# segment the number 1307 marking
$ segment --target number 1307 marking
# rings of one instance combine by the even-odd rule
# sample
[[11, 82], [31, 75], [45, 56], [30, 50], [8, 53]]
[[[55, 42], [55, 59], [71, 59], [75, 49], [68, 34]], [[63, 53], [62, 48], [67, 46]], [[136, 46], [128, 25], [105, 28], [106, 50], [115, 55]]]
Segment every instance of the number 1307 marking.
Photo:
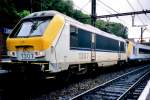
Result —
[[34, 59], [34, 54], [30, 53], [23, 53], [22, 55], [21, 53], [21, 58], [24, 59]]

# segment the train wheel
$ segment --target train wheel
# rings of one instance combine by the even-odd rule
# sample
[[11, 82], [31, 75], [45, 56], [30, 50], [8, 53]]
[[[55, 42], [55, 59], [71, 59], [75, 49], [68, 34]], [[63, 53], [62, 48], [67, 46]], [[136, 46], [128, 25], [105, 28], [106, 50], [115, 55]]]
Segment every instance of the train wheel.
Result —
[[65, 82], [69, 82], [71, 76], [71, 72], [68, 70], [62, 72], [58, 73], [57, 72], [56, 78], [58, 81]]
[[85, 63], [85, 65], [79, 65], [78, 70], [79, 71], [75, 74], [79, 75], [82, 75], [88, 73], [88, 67]]
[[99, 70], [97, 63], [93, 63], [91, 64], [90, 64], [88, 68], [88, 72], [87, 75], [95, 77], [94, 76], [96, 75], [98, 75], [96, 74], [100, 71]]
[[87, 73], [88, 72], [88, 68], [87, 64], [81, 64], [83, 65], [77, 64], [75, 65], [71, 65], [68, 70], [69, 70], [69, 72], [73, 75], [82, 75]]

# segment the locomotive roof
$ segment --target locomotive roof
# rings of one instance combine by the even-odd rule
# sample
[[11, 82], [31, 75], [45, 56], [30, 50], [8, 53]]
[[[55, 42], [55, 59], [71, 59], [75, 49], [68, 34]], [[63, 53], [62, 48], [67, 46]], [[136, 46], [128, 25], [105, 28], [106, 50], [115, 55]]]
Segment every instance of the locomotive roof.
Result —
[[150, 46], [143, 44], [138, 43], [128, 40], [131, 44], [132, 42], [132, 45], [137, 47], [137, 48], [150, 49]]
[[98, 34], [109, 37], [115, 39], [122, 41], [124, 41], [126, 40], [118, 36], [114, 35], [110, 33], [105, 32], [99, 29], [88, 24], [84, 24], [76, 20], [61, 13], [53, 10], [49, 10], [51, 11], [45, 11], [35, 12], [29, 15], [22, 19], [32, 18], [41, 17], [43, 17], [54, 16], [58, 14], [63, 16], [65, 19], [66, 20], [70, 21], [72, 23], [76, 24], [77, 26], [81, 26], [83, 28], [88, 31], [93, 32], [97, 34]]
[[135, 44], [136, 46], [140, 48], [150, 49], [150, 46], [142, 44], [136, 43]]

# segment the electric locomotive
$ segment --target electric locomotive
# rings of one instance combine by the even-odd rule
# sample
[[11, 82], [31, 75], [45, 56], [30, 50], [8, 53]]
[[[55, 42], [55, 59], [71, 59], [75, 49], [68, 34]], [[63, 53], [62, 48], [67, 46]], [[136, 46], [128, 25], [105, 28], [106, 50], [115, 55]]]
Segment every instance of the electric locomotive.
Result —
[[[81, 23], [71, 18], [56, 11], [43, 11], [39, 12], [36, 12], [29, 15], [21, 20], [15, 27], [10, 35], [7, 39], [7, 44], [8, 54], [11, 58], [11, 61], [15, 64], [20, 64], [16, 67], [10, 65], [8, 69], [14, 70], [19, 69], [23, 69], [19, 67], [24, 67], [24, 69], [34, 66], [38, 65], [36, 68], [43, 72], [53, 73], [57, 73], [65, 71], [73, 73], [85, 73], [89, 70], [94, 69], [98, 67], [105, 67], [114, 65], [119, 63], [123, 63], [127, 62], [127, 45], [126, 41], [122, 38], [106, 32], [100, 30], [92, 26]], [[26, 64], [30, 65], [32, 66], [27, 66]]]
[[128, 62], [134, 62], [149, 61], [150, 59], [150, 46], [145, 45], [137, 43], [133, 43], [135, 42], [128, 41]]

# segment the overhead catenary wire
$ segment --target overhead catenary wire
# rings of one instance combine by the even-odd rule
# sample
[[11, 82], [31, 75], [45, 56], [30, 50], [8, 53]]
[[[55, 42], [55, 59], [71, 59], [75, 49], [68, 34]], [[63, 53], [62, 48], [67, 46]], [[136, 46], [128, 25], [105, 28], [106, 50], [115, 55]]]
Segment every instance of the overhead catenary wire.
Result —
[[[141, 4], [140, 0], [137, 0], [138, 3], [142, 10], [145, 10], [142, 4]], [[146, 14], [145, 15], [150, 22], [150, 17]]]
[[[107, 5], [103, 2], [99, 0], [98, 0], [100, 3], [104, 5], [118, 14], [119, 14], [118, 11], [114, 10], [114, 9]], [[135, 13], [135, 10], [132, 6], [130, 2], [127, 0], [127, 1], [129, 5], [132, 9]], [[137, 15], [138, 19], [142, 22], [143, 25], [142, 26], [144, 25], [145, 27], [145, 24], [141, 18]], [[147, 13], [146, 12], [146, 11], [143, 10], [143, 12]], [[124, 21], [122, 20], [118, 18], [120, 21]], [[111, 13], [111, 15], [112, 15], [112, 14]], [[137, 26], [137, 25], [136, 24], [136, 26]], [[141, 26], [141, 25], [140, 24], [140, 26]]]
[[[135, 11], [134, 7], [132, 5], [129, 1], [130, 0], [126, 0], [128, 4], [132, 9], [134, 11]], [[137, 15], [138, 19], [141, 21], [144, 26], [145, 24], [141, 18]]]
[[146, 14], [144, 15], [146, 15], [148, 20], [150, 21], [150, 17]]
[[88, 2], [84, 4], [81, 8], [82, 11], [91, 1], [92, 0], [88, 0]]
[[108, 8], [117, 13], [120, 13], [118, 12], [111, 7], [106, 4], [100, 0], [98, 0], [99, 2]]
[[[105, 8], [104, 9], [107, 13], [112, 14], [110, 11]], [[101, 6], [97, 1], [97, 5], [101, 7]]]
[[[129, 25], [130, 24], [126, 23], [127, 22], [123, 20], [118, 17], [119, 16], [133, 15], [137, 15], [135, 14], [139, 15], [137, 14], [143, 14], [141, 13], [146, 14], [150, 12], [150, 10], [149, 10], [135, 11], [135, 10], [132, 6], [130, 2], [129, 3], [131, 6], [133, 10], [134, 10], [134, 12], [120, 13], [119, 12], [115, 10], [111, 7], [103, 2], [101, 1], [103, 0], [97, 0], [97, 4], [101, 4], [102, 7], [102, 5], [108, 8], [114, 12], [118, 14], [112, 14], [112, 13], [109, 15], [105, 15], [97, 16], [97, 18], [105, 18], [110, 16], [111, 17], [115, 17], [122, 22], [125, 23], [127, 24], [125, 25]], [[142, 26], [144, 25], [146, 24], [142, 21], [144, 20], [140, 20], [142, 19], [138, 16], [139, 20], [141, 21], [143, 25]], [[80, 7], [77, 8], [83, 9], [84, 6], [85, 8], [85, 4], [82, 8]], [[86, 4], [87, 4], [90, 2], [88, 1]], [[135, 25], [137, 26], [141, 26], [141, 25]], [[85, 19], [89, 18], [91, 17], [88, 17]], [[86, 18], [82, 18], [80, 19], [84, 19]], [[106, 10], [107, 12], [109, 11], [107, 10]], [[110, 14], [110, 11], [109, 12]]]
[[88, 12], [82, 8], [74, 4], [73, 3], [74, 6], [78, 8], [78, 9], [87, 13], [88, 14], [90, 13]]
[[[104, 5], [104, 6], [117, 13], [118, 15], [119, 12], [115, 10], [111, 7], [107, 5], [103, 2], [99, 0], [98, 1], [100, 2], [98, 3], [96, 3], [100, 6], [102, 5], [98, 4], [100, 3]], [[127, 25], [127, 23], [123, 20], [121, 19], [117, 16], [115, 18], [120, 21]], [[110, 11], [104, 8], [105, 9], [107, 13], [112, 14]]]
[[147, 32], [150, 33], [150, 29], [146, 29]]
[[[126, 24], [124, 25], [128, 25], [126, 22], [118, 17], [115, 17], [116, 19], [120, 21], [120, 22]], [[108, 9], [104, 8], [104, 9], [107, 13], [112, 14]], [[109, 22], [110, 21], [110, 17], [106, 17], [106, 21]], [[122, 27], [121, 31], [123, 32], [125, 29], [126, 28], [128, 27], [126, 27], [123, 29]], [[97, 4], [99, 6], [101, 6], [98, 1]], [[105, 6], [105, 5], [104, 4], [104, 6]], [[113, 9], [113, 8], [112, 7], [112, 9]], [[108, 18], [108, 19], [107, 20], [107, 18]], [[108, 24], [109, 26], [109, 23]]]
[[137, 0], [137, 1], [141, 8], [142, 9], [144, 10], [144, 8], [139, 0]]
[[[112, 14], [110, 11], [105, 8], [104, 9], [107, 13]], [[101, 2], [97, 2], [97, 5], [101, 7], [101, 5], [99, 3]], [[107, 6], [103, 5], [104, 6], [106, 7]], [[109, 7], [107, 7], [107, 8], [108, 8]]]
[[[133, 7], [131, 3], [130, 4], [129, 0], [126, 0], [128, 4], [132, 9], [134, 12], [136, 11]], [[141, 18], [137, 15], [138, 19], [140, 20], [143, 25], [145, 25], [145, 24]]]
[[[111, 17], [106, 17], [106, 21], [109, 22], [110, 18]], [[104, 8], [107, 13], [111, 14], [111, 12]], [[98, 6], [102, 6], [98, 3], [97, 4]], [[108, 23], [107, 23], [108, 25], [110, 24]]]
[[[111, 7], [106, 4], [100, 0], [98, 0], [99, 2], [105, 6], [118, 14], [119, 12], [115, 10]], [[131, 3], [127, 0], [127, 1], [129, 5], [135, 13], [135, 11], [136, 11], [133, 7]], [[140, 20], [143, 25], [145, 25], [145, 24], [141, 18], [141, 16], [140, 18], [137, 14], [138, 19]], [[147, 12], [145, 10], [142, 11]], [[148, 15], [146, 16], [149, 17]], [[150, 19], [150, 18], [149, 18], [149, 19]]]

